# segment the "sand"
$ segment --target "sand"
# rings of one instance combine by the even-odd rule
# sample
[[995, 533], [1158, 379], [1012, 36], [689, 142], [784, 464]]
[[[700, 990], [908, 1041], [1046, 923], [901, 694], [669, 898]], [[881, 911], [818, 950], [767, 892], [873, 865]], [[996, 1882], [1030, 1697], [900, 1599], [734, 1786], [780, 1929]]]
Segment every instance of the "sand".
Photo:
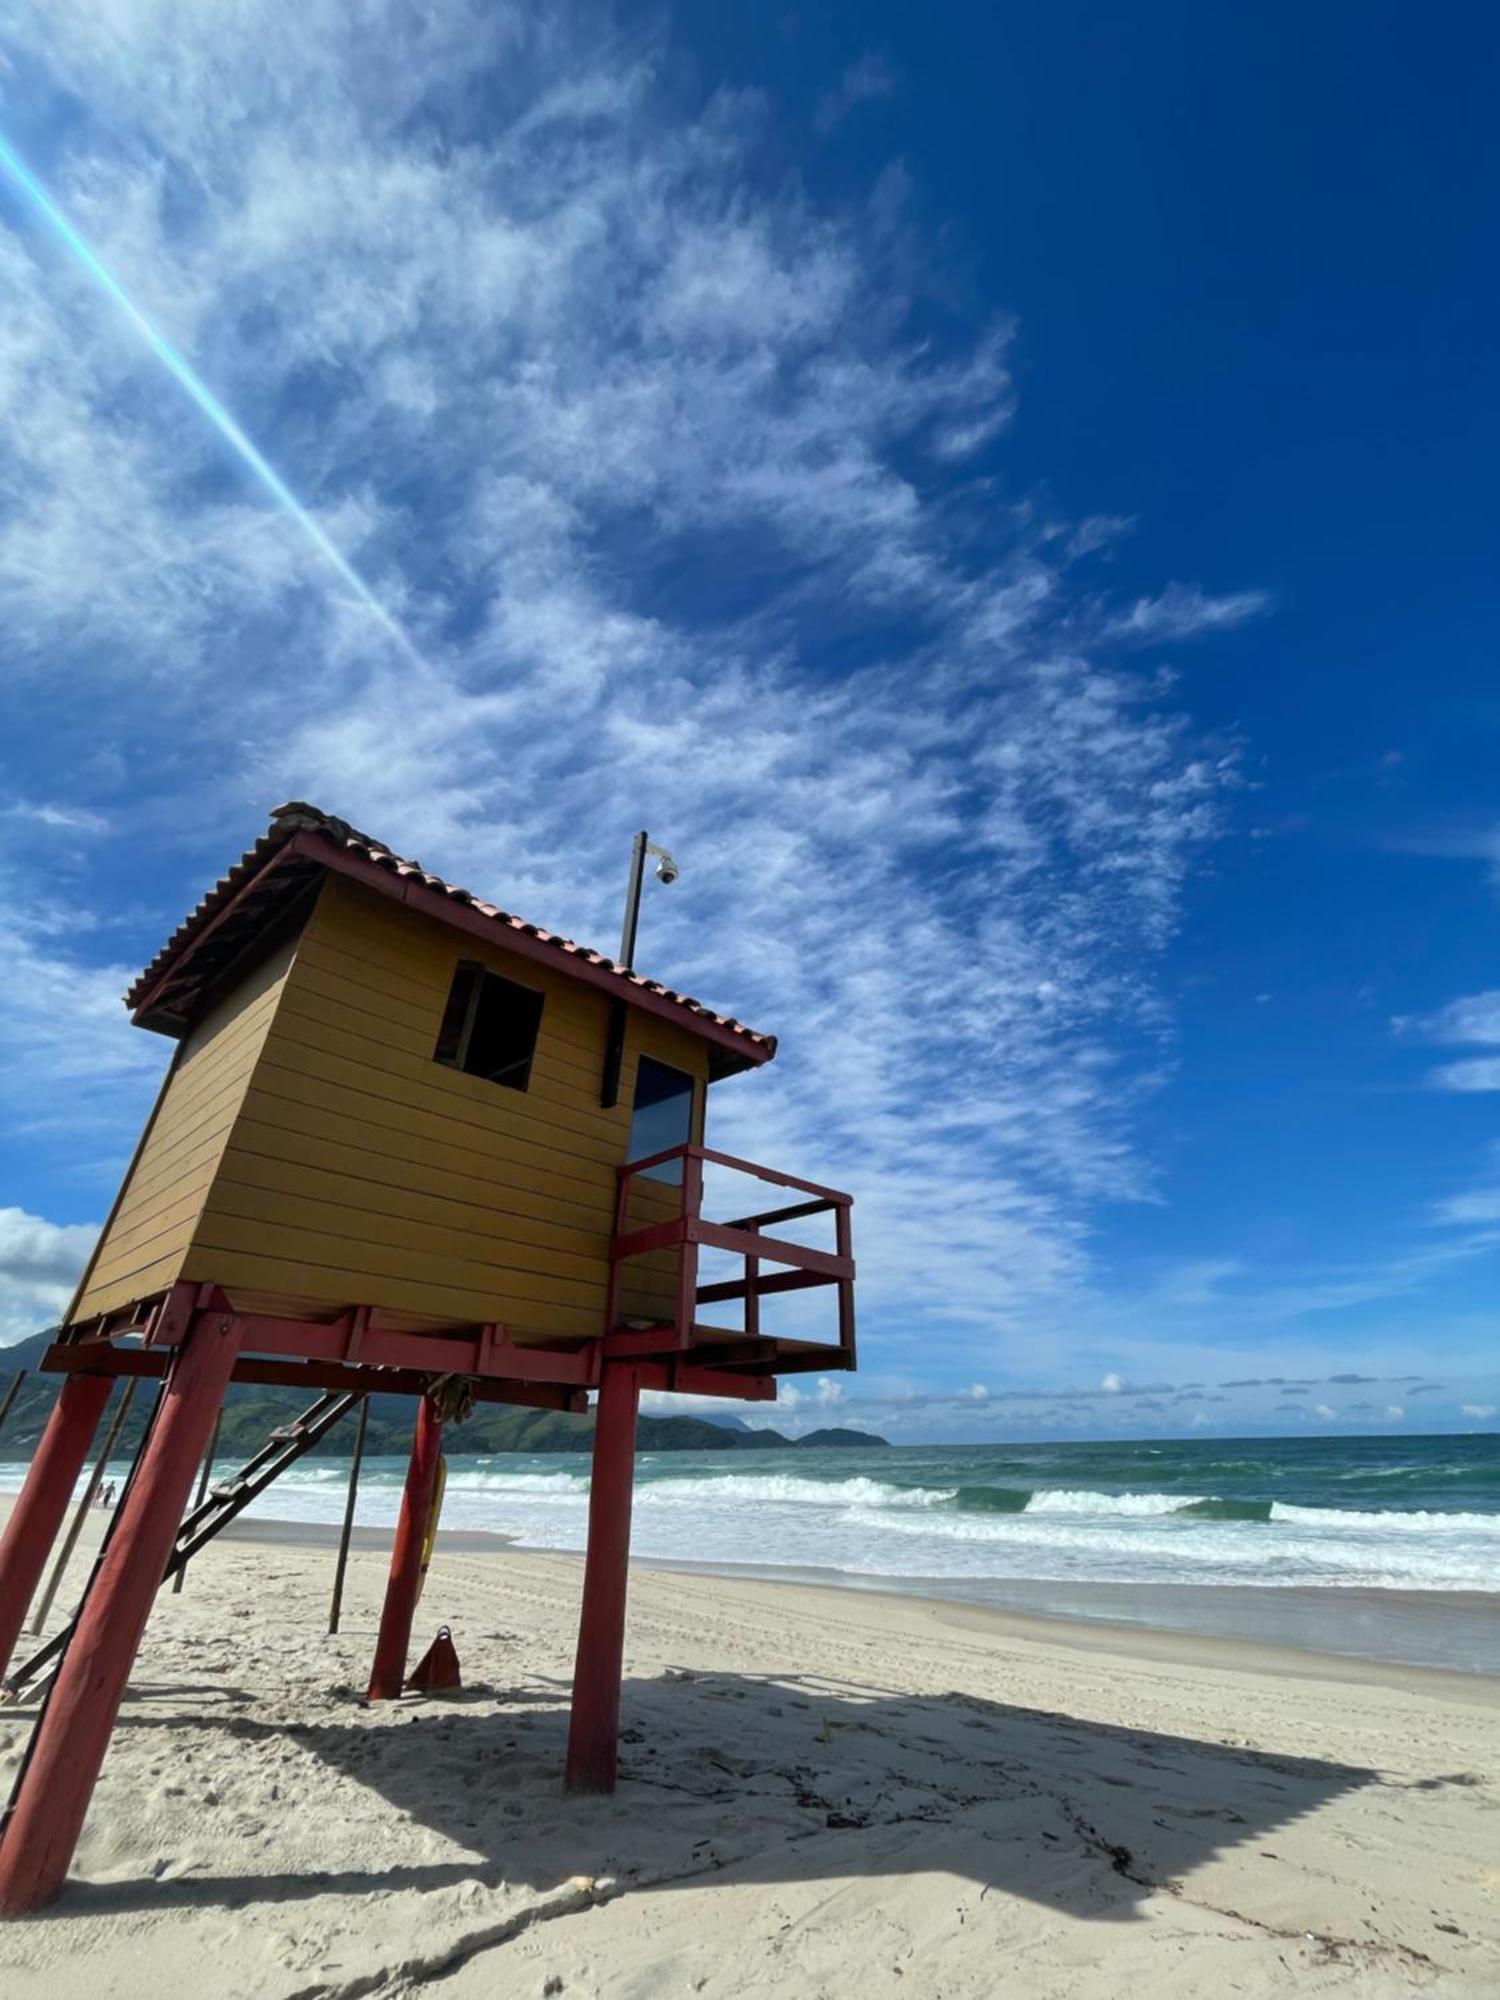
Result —
[[[466, 1676], [462, 1696], [361, 1709], [385, 1564], [377, 1546], [353, 1555], [343, 1632], [325, 1637], [331, 1553], [281, 1540], [218, 1543], [195, 1562], [183, 1594], [159, 1600], [65, 1897], [46, 1915], [0, 1928], [0, 1988], [8, 1998], [192, 1994], [204, 2000], [324, 1995], [545, 1996], [971, 1996], [1466, 1995], [1500, 1995], [1500, 1680], [781, 1583], [642, 1571], [632, 1581], [621, 1788], [612, 1799], [567, 1799], [559, 1787], [580, 1566], [574, 1558], [440, 1547], [417, 1622], [420, 1645], [451, 1623]], [[32, 1711], [0, 1710], [0, 1759], [13, 1770]]]

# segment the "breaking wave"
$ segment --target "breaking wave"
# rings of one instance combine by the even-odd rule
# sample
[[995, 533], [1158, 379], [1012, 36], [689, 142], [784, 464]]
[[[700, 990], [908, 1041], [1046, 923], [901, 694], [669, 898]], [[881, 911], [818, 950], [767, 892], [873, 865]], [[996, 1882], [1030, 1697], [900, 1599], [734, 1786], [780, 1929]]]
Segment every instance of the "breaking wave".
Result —
[[[643, 1456], [637, 1472], [633, 1545], [637, 1557], [907, 1580], [1113, 1584], [1303, 1586], [1494, 1593], [1500, 1586], [1500, 1511], [1486, 1511], [1496, 1460], [1467, 1438], [1456, 1450], [1405, 1443], [1392, 1464], [1366, 1445], [1350, 1470], [1350, 1448], [1269, 1446], [1259, 1459], [1244, 1449], [1121, 1445], [958, 1448], [851, 1454], [829, 1450]], [[450, 1459], [443, 1527], [491, 1532], [533, 1549], [579, 1549], [587, 1529], [589, 1460], [455, 1455]], [[348, 1463], [327, 1459], [297, 1467], [258, 1501], [256, 1511], [288, 1520], [335, 1523], [342, 1517]], [[374, 1528], [395, 1521], [406, 1469], [402, 1459], [370, 1457], [361, 1480], [358, 1519]], [[0, 1489], [14, 1489], [24, 1468], [0, 1467]]]

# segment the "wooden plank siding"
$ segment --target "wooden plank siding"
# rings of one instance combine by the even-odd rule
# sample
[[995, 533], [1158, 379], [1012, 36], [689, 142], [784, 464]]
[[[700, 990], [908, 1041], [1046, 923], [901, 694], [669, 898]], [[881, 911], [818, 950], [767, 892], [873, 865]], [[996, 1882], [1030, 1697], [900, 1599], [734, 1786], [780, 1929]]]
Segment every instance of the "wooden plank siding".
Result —
[[230, 1134], [272, 1022], [292, 958], [290, 944], [267, 960], [193, 1028], [167, 1084], [155, 1120], [127, 1181], [72, 1313], [75, 1320], [111, 1310], [173, 1282], [181, 1274]]
[[[119, 1259], [178, 1251], [177, 1276], [218, 1282], [244, 1307], [324, 1313], [355, 1302], [379, 1307], [390, 1323], [431, 1327], [495, 1320], [521, 1338], [593, 1338], [603, 1331], [617, 1168], [626, 1155], [636, 1064], [643, 1051], [697, 1078], [698, 1135], [707, 1080], [708, 1047], [690, 1031], [631, 1009], [617, 1105], [598, 1103], [611, 1003], [606, 996], [548, 968], [445, 926], [336, 875], [327, 878], [271, 1000], [272, 1015], [231, 1045], [246, 1070], [237, 1096], [199, 1076], [170, 1132], [138, 1165], [160, 1208], [125, 1221]], [[454, 971], [460, 959], [475, 960], [545, 996], [528, 1089], [520, 1093], [435, 1063], [432, 1054]], [[633, 1265], [625, 1309], [637, 1317], [670, 1317], [676, 1262], [669, 1254]], [[631, 1211], [637, 1223], [675, 1212], [677, 1190], [646, 1182]], [[216, 1123], [231, 1102], [230, 1129], [220, 1137]]]

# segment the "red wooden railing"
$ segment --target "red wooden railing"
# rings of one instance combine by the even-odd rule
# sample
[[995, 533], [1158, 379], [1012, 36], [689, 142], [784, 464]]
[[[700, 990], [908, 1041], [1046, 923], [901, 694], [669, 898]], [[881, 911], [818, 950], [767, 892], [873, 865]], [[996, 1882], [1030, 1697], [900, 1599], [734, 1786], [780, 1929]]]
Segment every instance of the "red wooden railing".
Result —
[[[764, 1365], [775, 1347], [777, 1367], [853, 1368], [855, 1361], [851, 1196], [786, 1173], [690, 1143], [630, 1163], [619, 1169], [607, 1320], [610, 1351], [647, 1353], [737, 1337], [743, 1348], [717, 1349], [716, 1360]], [[619, 1317], [623, 1267], [633, 1258], [664, 1251], [677, 1252], [674, 1314], [671, 1322], [623, 1329]], [[763, 1297], [821, 1286], [837, 1288], [837, 1342], [784, 1341], [763, 1332], [760, 1303]], [[719, 1223], [703, 1215], [704, 1165], [713, 1165], [803, 1195], [805, 1199]], [[682, 1162], [676, 1215], [631, 1229], [630, 1198], [637, 1178], [674, 1161]], [[766, 1230], [822, 1214], [832, 1214], [835, 1249], [830, 1252]], [[698, 1266], [702, 1248], [740, 1256], [741, 1276], [700, 1286]], [[744, 1300], [744, 1329], [705, 1327], [697, 1319], [700, 1305]], [[674, 1185], [652, 1175], [651, 1185], [658, 1190]], [[763, 1264], [783, 1267], [766, 1274]]]

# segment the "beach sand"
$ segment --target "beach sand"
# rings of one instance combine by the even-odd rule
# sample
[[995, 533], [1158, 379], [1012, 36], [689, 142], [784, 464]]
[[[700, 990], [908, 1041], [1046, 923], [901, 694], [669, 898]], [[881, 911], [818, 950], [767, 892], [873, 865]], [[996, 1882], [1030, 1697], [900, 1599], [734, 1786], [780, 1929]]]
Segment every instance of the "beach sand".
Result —
[[[1500, 1994], [1500, 1679], [1335, 1659], [1231, 1641], [1046, 1620], [900, 1596], [642, 1570], [632, 1578], [620, 1788], [613, 1798], [568, 1799], [560, 1785], [581, 1566], [578, 1560], [440, 1543], [418, 1619], [414, 1654], [450, 1623], [467, 1680], [461, 1696], [361, 1709], [386, 1563], [376, 1536], [353, 1554], [342, 1633], [325, 1636], [332, 1553], [282, 1536], [219, 1542], [194, 1562], [183, 1595], [160, 1597], [64, 1898], [44, 1916], [0, 1928], [0, 1985], [7, 1997], [193, 1994], [204, 2000], [325, 1995], [724, 1996], [1147, 1996]], [[0, 1710], [0, 1761], [13, 1772], [33, 1711]]]

